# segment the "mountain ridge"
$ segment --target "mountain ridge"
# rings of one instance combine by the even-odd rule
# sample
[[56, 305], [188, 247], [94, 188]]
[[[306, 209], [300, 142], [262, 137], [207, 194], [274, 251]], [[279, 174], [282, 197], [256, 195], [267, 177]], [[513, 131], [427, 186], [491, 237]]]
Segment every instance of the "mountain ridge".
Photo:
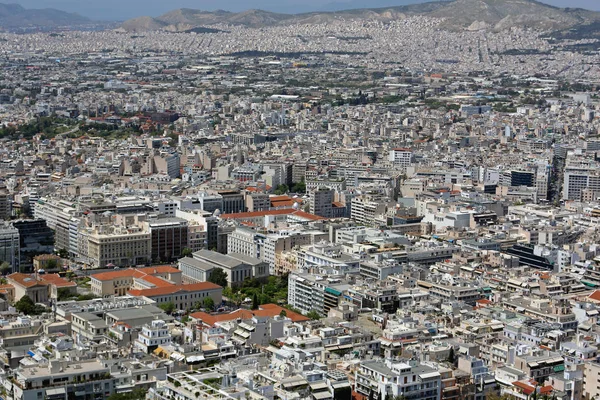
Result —
[[9, 31], [14, 30], [20, 30], [42, 28], [72, 27], [93, 23], [90, 19], [75, 13], [66, 12], [52, 8], [34, 9], [27, 9], [18, 4], [12, 3], [0, 3], [0, 29]]
[[[322, 11], [293, 14], [286, 14], [254, 9], [240, 12], [218, 11], [205, 11], [186, 8], [173, 10], [158, 17], [152, 17], [153, 24], [145, 24], [176, 32], [175, 26], [194, 27], [217, 25], [232, 25], [252, 27], [263, 27], [302, 23], [327, 23], [339, 18], [373, 20], [385, 22], [405, 18], [412, 15], [423, 15], [443, 19], [442, 27], [448, 29], [486, 29], [503, 30], [517, 25], [550, 30], [566, 29], [583, 24], [589, 24], [600, 20], [600, 12], [596, 12], [577, 8], [560, 8], [532, 0], [446, 0], [387, 7], [354, 9], [335, 11]], [[130, 20], [121, 25], [127, 31], [142, 31], [146, 29], [143, 25], [138, 26]]]

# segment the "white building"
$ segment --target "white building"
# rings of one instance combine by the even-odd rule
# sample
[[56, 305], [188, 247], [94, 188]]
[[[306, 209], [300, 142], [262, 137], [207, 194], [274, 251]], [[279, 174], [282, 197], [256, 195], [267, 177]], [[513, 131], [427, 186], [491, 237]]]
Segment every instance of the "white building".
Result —
[[171, 336], [167, 324], [162, 320], [155, 320], [148, 324], [142, 327], [142, 330], [135, 341], [135, 347], [146, 353], [149, 353], [153, 351], [159, 346], [166, 346], [171, 344]]

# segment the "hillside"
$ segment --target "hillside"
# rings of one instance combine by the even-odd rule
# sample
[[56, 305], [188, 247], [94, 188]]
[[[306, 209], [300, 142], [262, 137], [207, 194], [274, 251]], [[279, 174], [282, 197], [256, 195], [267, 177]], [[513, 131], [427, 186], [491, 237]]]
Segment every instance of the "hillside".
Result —
[[26, 9], [17, 4], [6, 4], [0, 3], [0, 29], [9, 31], [14, 30], [37, 29], [46, 29], [60, 27], [74, 27], [91, 23], [89, 19], [74, 13], [70, 13], [49, 8], [45, 9]]
[[[325, 24], [341, 18], [355, 20], [377, 20], [383, 22], [405, 18], [409, 15], [421, 15], [444, 19], [443, 26], [447, 29], [479, 29], [483, 28], [501, 30], [516, 26], [525, 26], [548, 30], [563, 30], [600, 21], [600, 13], [577, 9], [563, 9], [551, 6], [532, 0], [455, 0], [414, 4], [405, 6], [296, 14], [282, 14], [259, 10], [252, 10], [236, 13], [219, 10], [212, 12], [188, 9], [175, 10], [156, 18], [151, 18], [154, 23], [139, 19], [127, 21], [122, 27], [127, 30], [144, 30], [144, 25], [151, 29], [166, 29], [175, 31], [177, 26], [190, 27], [210, 26], [219, 24], [255, 27], [295, 24]], [[143, 22], [138, 25], [137, 20]]]

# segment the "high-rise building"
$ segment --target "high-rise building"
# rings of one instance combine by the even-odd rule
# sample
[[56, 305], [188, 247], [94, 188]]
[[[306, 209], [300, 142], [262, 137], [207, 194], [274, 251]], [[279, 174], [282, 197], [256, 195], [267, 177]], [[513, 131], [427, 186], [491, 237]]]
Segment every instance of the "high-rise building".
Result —
[[10, 265], [12, 273], [13, 272], [19, 271], [20, 243], [19, 231], [11, 225], [7, 223], [0, 224], [0, 262], [6, 262]]
[[333, 218], [333, 208], [332, 206], [334, 201], [335, 191], [327, 188], [321, 187], [310, 192], [309, 203], [309, 213], [327, 218]]
[[188, 246], [188, 223], [186, 219], [172, 218], [160, 218], [153, 220], [147, 222], [149, 231], [151, 235], [151, 256], [154, 261], [160, 260], [164, 262], [169, 262], [177, 259], [181, 257], [182, 250]]

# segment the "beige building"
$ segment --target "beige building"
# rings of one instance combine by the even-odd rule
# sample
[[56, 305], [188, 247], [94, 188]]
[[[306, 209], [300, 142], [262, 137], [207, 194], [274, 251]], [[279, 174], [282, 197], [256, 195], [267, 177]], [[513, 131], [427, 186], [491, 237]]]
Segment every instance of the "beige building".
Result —
[[200, 282], [191, 284], [175, 285], [151, 289], [131, 289], [128, 293], [134, 296], [142, 296], [154, 300], [157, 305], [173, 303], [178, 310], [190, 310], [196, 307], [198, 303], [202, 304], [206, 298], [211, 297], [216, 307], [222, 303], [222, 287], [210, 282]]
[[116, 215], [110, 217], [100, 216], [87, 222], [87, 227], [80, 228], [78, 234], [78, 248], [81, 258], [89, 265], [100, 268], [119, 266], [133, 266], [147, 263], [151, 261], [151, 234], [148, 228], [144, 226], [145, 217], [140, 215]]
[[583, 398], [587, 400], [600, 397], [600, 363], [594, 362], [586, 362], [585, 367], [583, 381]]
[[109, 295], [122, 296], [126, 294], [130, 289], [139, 289], [137, 290], [151, 289], [182, 284], [182, 272], [174, 267], [168, 266], [157, 266], [153, 267], [132, 269], [132, 268], [101, 273], [92, 275], [90, 282], [92, 293], [98, 296], [105, 296]]
[[62, 278], [57, 274], [48, 274], [40, 275], [36, 274], [14, 273], [6, 277], [8, 285], [13, 287], [13, 301], [16, 302], [26, 295], [35, 303], [47, 303], [50, 297], [57, 296], [57, 289], [67, 289], [74, 292], [77, 286], [75, 282], [70, 282]]

